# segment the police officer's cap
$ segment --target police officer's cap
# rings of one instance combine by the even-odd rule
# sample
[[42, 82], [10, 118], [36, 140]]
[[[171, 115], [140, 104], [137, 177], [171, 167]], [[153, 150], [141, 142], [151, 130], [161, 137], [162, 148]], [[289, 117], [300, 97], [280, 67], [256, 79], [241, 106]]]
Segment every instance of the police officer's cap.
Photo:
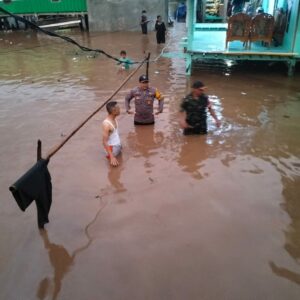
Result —
[[193, 89], [196, 89], [205, 88], [205, 84], [204, 86], [203, 82], [199, 81], [195, 81], [192, 86]]
[[145, 82], [143, 83], [149, 82], [149, 80], [147, 76], [145, 75], [141, 75], [139, 78], [139, 82]]

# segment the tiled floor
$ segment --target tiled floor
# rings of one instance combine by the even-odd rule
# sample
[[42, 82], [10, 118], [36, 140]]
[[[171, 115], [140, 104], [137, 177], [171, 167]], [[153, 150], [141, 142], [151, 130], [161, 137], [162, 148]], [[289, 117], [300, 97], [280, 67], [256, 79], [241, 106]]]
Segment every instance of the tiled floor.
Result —
[[199, 25], [197, 24], [196, 26], [192, 43], [192, 51], [197, 52], [215, 52], [222, 51], [234, 52], [238, 51], [239, 52], [243, 51], [248, 52], [260, 52], [285, 53], [290, 51], [283, 46], [274, 47], [272, 44], [270, 48], [263, 46], [261, 42], [255, 42], [251, 44], [251, 50], [247, 49], [243, 46], [243, 42], [237, 41], [229, 42], [228, 49], [225, 49], [226, 31], [226, 24], [219, 24], [223, 26], [215, 29], [214, 31], [212, 26], [218, 26], [215, 24], [211, 24], [206, 23]]

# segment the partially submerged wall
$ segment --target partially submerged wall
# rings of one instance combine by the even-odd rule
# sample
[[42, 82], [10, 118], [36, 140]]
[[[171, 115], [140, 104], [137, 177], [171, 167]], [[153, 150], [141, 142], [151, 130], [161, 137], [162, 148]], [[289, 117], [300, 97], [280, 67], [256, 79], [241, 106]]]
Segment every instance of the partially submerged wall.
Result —
[[154, 21], [148, 25], [149, 30], [153, 29], [155, 20], [157, 15], [161, 15], [167, 25], [168, 0], [87, 0], [89, 21], [90, 31], [139, 31], [140, 27], [139, 23], [142, 10], [146, 10], [148, 18]]

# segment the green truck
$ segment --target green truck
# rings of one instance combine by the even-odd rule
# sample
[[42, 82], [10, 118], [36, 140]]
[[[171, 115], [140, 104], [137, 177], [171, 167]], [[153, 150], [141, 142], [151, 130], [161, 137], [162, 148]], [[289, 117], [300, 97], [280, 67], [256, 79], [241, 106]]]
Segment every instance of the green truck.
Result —
[[87, 13], [87, 5], [86, 0], [2, 0], [0, 3], [0, 7], [10, 12], [10, 13], [23, 15], [42, 14], [52, 15], [55, 14], [67, 14], [72, 13], [77, 14], [81, 13], [83, 14]]
[[51, 27], [54, 29], [58, 28], [75, 27], [79, 25], [83, 30], [88, 30], [89, 27], [88, 22], [87, 5], [86, 0], [0, 0], [0, 30], [21, 29], [27, 28], [27, 24], [22, 23], [1, 10], [1, 8], [12, 14], [21, 16], [30, 21], [35, 22], [38, 26]]

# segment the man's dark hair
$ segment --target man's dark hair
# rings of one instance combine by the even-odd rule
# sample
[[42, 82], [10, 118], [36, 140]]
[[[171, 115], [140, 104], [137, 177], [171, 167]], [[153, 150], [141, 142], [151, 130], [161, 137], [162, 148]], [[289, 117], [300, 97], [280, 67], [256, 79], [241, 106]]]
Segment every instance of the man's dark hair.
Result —
[[146, 13], [146, 10], [143, 10], [142, 13]]
[[111, 114], [114, 108], [118, 103], [116, 101], [112, 101], [106, 104], [106, 108], [108, 113]]
[[120, 55], [124, 54], [125, 56], [127, 54], [125, 50], [121, 50]]
[[192, 86], [193, 89], [205, 88], [205, 87], [204, 83], [198, 80], [194, 82]]

